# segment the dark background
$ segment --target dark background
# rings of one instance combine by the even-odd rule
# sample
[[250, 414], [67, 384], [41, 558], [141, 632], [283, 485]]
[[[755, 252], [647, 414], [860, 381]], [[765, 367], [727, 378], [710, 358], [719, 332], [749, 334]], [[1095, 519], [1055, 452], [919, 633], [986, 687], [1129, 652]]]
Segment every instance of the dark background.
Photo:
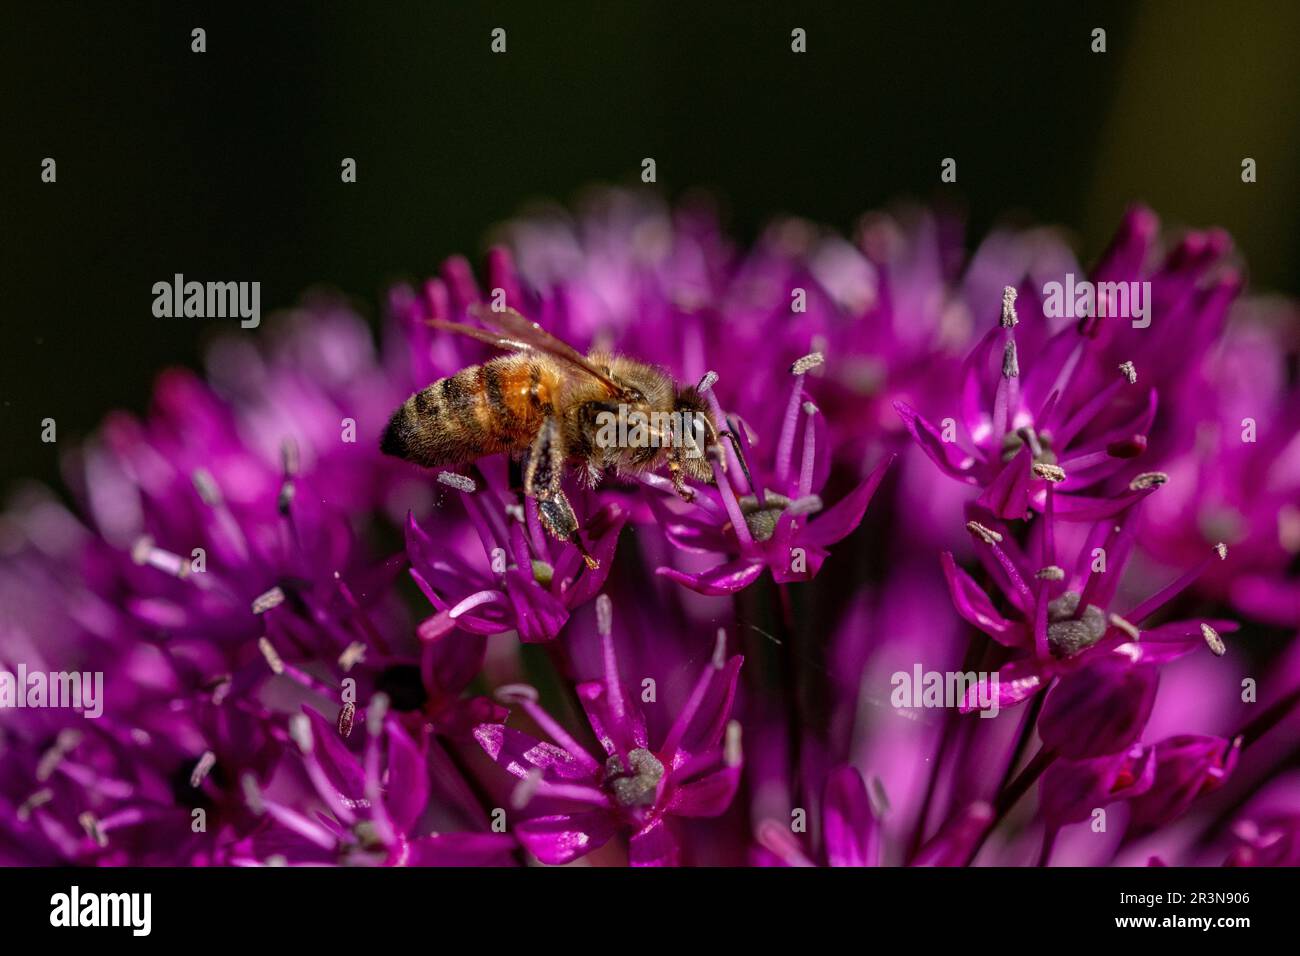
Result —
[[[746, 239], [773, 213], [798, 213], [849, 230], [861, 212], [904, 198], [961, 200], [976, 235], [1007, 213], [1071, 226], [1084, 261], [1094, 259], [1128, 203], [1145, 199], [1172, 225], [1223, 225], [1249, 261], [1253, 289], [1299, 292], [1300, 87], [1296, 66], [1300, 2], [943, 3], [579, 2], [425, 2], [225, 4], [5, 3], [0, 31], [0, 242], [0, 491], [22, 475], [54, 480], [59, 448], [90, 431], [110, 407], [144, 410], [156, 371], [171, 363], [197, 365], [203, 340], [236, 320], [156, 319], [151, 286], [180, 272], [193, 279], [259, 280], [264, 316], [320, 282], [343, 289], [373, 317], [386, 282], [429, 274], [449, 252], [480, 253], [487, 229], [537, 197], [569, 200], [586, 183], [636, 181], [643, 156], [657, 159], [660, 188], [671, 195], [698, 185], [717, 193], [737, 234]], [[940, 187], [938, 166], [945, 155], [958, 159], [958, 184]], [[507, 54], [489, 53], [490, 30], [508, 30]], [[1240, 183], [1243, 156], [1257, 159], [1259, 183]], [[345, 155], [358, 160], [358, 184], [339, 182]], [[808, 30], [808, 53], [790, 53], [790, 30]], [[44, 417], [58, 420], [59, 444], [39, 441]], [[1095, 26], [1107, 29], [1108, 53], [1089, 52]], [[57, 159], [57, 184], [39, 181], [45, 156]], [[207, 29], [207, 53], [189, 52], [195, 26]]]

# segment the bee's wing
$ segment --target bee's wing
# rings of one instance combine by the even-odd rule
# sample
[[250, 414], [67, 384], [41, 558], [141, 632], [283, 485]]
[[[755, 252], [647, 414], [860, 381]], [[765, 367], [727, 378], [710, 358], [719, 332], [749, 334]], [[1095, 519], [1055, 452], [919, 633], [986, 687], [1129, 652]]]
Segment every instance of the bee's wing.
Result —
[[486, 324], [494, 325], [503, 332], [504, 336], [494, 336], [490, 333], [474, 336], [482, 341], [510, 343], [498, 347], [509, 348], [529, 348], [545, 353], [590, 375], [602, 383], [611, 396], [621, 394], [624, 389], [574, 348], [541, 327], [538, 323], [530, 321], [512, 309], [497, 312], [480, 305], [470, 306], [470, 313]]
[[498, 333], [461, 323], [438, 319], [429, 319], [424, 322], [431, 327], [462, 334], [497, 348], [508, 351], [521, 351], [526, 350], [530, 347], [524, 342], [511, 339]]

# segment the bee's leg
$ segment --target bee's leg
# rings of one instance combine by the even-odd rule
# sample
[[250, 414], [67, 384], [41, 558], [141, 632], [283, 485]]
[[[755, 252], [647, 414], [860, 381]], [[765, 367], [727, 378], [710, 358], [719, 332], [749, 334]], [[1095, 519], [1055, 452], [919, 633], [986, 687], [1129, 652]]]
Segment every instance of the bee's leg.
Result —
[[577, 518], [561, 484], [565, 456], [560, 425], [556, 418], [548, 417], [539, 431], [530, 450], [524, 478], [525, 493], [537, 501], [540, 520], [544, 528], [557, 539], [573, 543], [580, 551], [588, 568], [595, 570], [600, 564], [587, 550], [580, 538]]
[[693, 501], [695, 492], [684, 484], [685, 474], [682, 463], [682, 453], [680, 448], [674, 448], [670, 454], [667, 463], [674, 490], [679, 497], [688, 502]]

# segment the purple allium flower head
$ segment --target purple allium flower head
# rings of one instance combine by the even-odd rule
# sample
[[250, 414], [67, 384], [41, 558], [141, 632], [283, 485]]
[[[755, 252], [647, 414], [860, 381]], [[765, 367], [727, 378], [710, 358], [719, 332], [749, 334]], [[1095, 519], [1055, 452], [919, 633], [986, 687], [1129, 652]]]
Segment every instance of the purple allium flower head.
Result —
[[[0, 519], [0, 863], [235, 865], [771, 864], [848, 866], [1160, 862], [1294, 864], [1298, 793], [1286, 769], [1300, 700], [1296, 397], [1294, 304], [1240, 293], [1243, 272], [1222, 232], [1195, 230], [1167, 240], [1150, 210], [1134, 207], [1095, 267], [1085, 271], [1055, 230], [998, 228], [966, 254], [955, 217], [913, 209], [867, 216], [850, 238], [791, 217], [770, 224], [747, 249], [729, 240], [712, 205], [696, 197], [672, 207], [641, 192], [600, 190], [571, 212], [547, 208], [504, 225], [481, 265], [454, 256], [425, 281], [390, 290], [380, 341], [338, 296], [314, 295], [254, 334], [221, 339], [206, 356], [206, 374], [164, 371], [145, 415], [116, 414], [62, 458], [71, 506], [42, 489], [22, 488]], [[487, 302], [511, 307], [578, 349], [621, 352], [653, 364], [706, 402], [721, 435], [707, 460], [710, 481], [573, 469], [563, 477], [587, 550], [548, 535], [508, 453], [430, 472], [381, 454], [380, 434], [406, 395], [489, 356], [482, 343], [436, 326], [471, 320]], [[890, 680], [913, 671], [998, 675], [997, 714], [973, 690], [942, 706], [898, 706]], [[11, 706], [18, 670], [103, 675], [95, 707]], [[1148, 283], [1143, 316], [1061, 314], [1049, 290], [1068, 279], [1095, 283], [1109, 313], [1122, 283]], [[1103, 834], [1088, 828], [1098, 808], [1123, 820]]]

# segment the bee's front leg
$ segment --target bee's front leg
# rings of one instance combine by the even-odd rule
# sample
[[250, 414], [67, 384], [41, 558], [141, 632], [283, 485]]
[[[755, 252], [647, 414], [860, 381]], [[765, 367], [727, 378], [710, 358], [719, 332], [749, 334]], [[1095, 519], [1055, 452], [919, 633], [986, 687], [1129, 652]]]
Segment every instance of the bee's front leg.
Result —
[[692, 502], [695, 495], [694, 490], [685, 485], [685, 474], [681, 460], [682, 456], [680, 449], [674, 449], [668, 458], [667, 465], [675, 492], [683, 501]]
[[570, 542], [578, 548], [588, 568], [595, 571], [600, 562], [589, 553], [581, 540], [576, 515], [562, 488], [563, 465], [565, 457], [561, 427], [556, 417], [547, 417], [531, 447], [524, 477], [525, 493], [537, 501], [539, 517], [544, 528], [557, 539]]

